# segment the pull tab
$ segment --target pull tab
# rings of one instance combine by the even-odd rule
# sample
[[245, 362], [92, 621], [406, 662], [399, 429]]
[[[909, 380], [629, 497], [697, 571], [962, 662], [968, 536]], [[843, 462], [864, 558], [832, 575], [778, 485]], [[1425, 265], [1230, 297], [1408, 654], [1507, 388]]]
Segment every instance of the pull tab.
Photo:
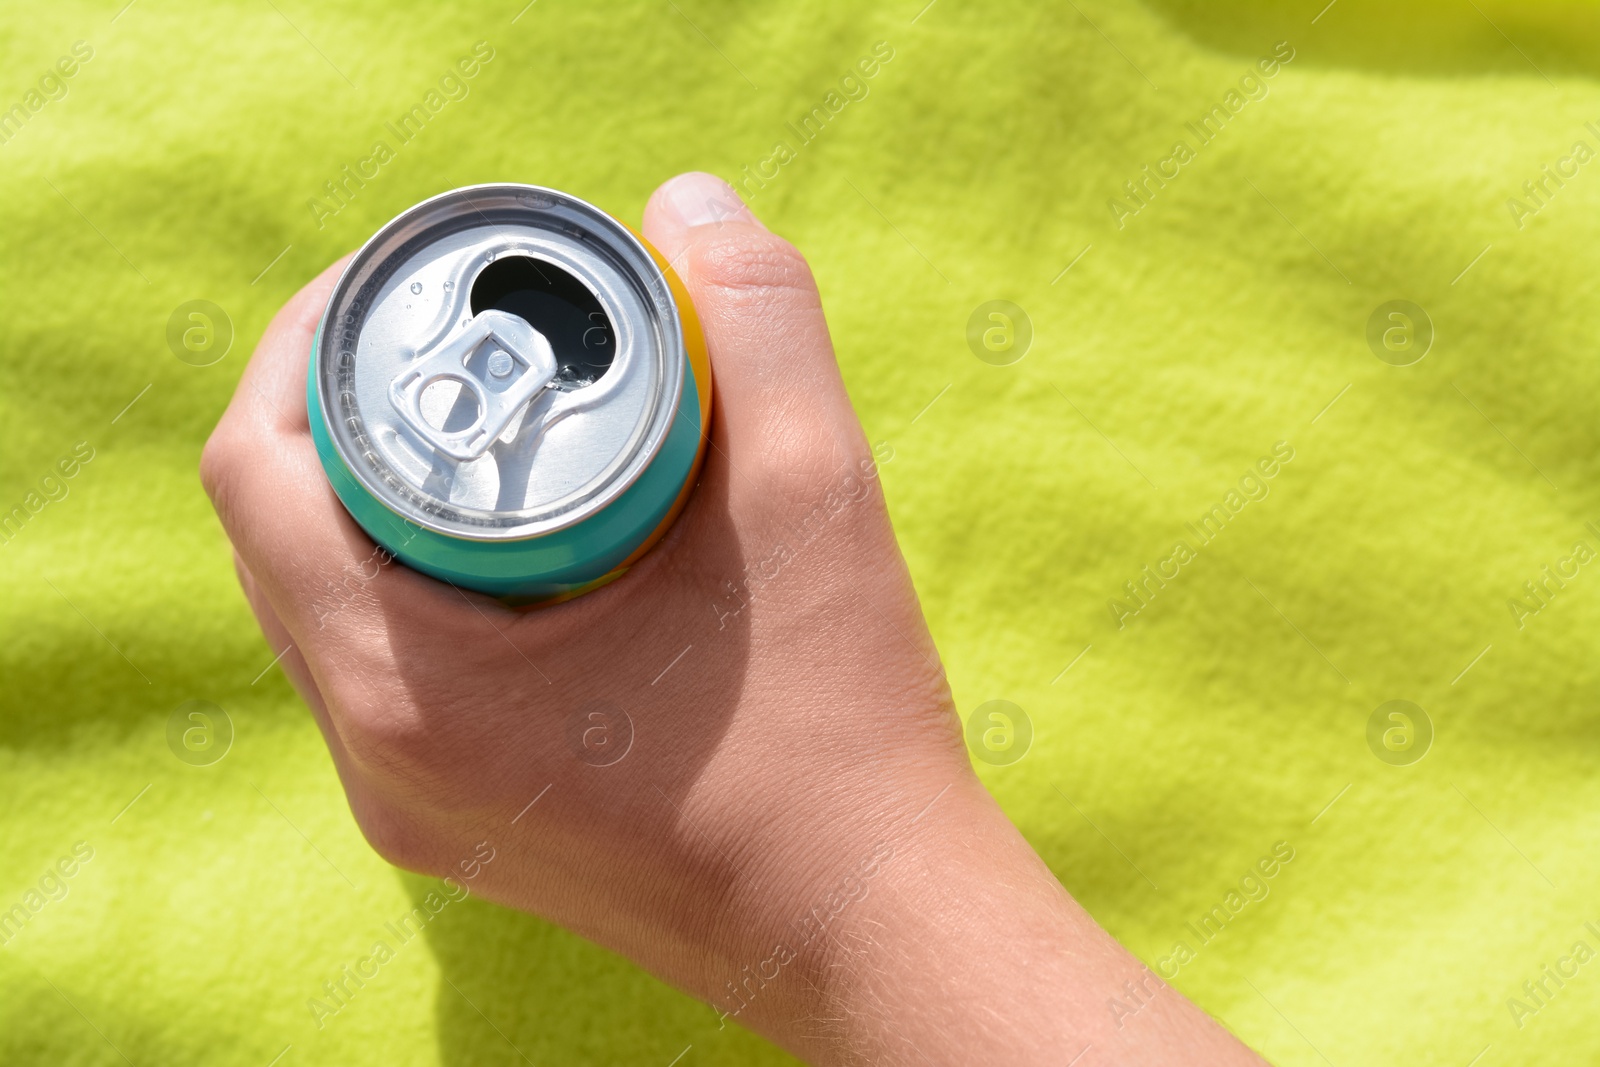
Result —
[[[391, 402], [408, 426], [436, 451], [455, 460], [468, 461], [482, 456], [531, 400], [554, 381], [558, 367], [549, 341], [522, 318], [491, 308], [474, 316], [467, 324], [432, 349], [424, 352], [391, 382]], [[466, 428], [448, 429], [429, 421], [422, 411], [422, 396], [430, 386], [446, 382], [456, 383], [476, 401], [476, 418]]]

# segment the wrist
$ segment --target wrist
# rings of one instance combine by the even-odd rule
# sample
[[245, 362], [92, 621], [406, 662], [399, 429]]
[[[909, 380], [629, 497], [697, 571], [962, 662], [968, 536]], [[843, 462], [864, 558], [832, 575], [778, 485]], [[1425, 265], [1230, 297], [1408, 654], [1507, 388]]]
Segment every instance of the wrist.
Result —
[[[756, 1030], [814, 1064], [962, 1062], [1062, 1063], [1093, 1047], [1110, 1061], [1148, 1064], [1259, 1065], [1261, 1061], [1116, 943], [1068, 894], [971, 773], [963, 768], [951, 783], [927, 783], [916, 804], [814, 845], [808, 862], [791, 859], [787, 869], [813, 872], [766, 897], [762, 936], [751, 938], [744, 958], [711, 967], [712, 997], [721, 1026], [734, 1021]], [[1133, 983], [1149, 993], [1137, 1026], [1127, 1025], [1109, 1007]]]
[[902, 939], [927, 937], [930, 915], [948, 921], [974, 904], [993, 906], [974, 890], [950, 888], [950, 880], [968, 887], [1000, 870], [1016, 891], [1060, 897], [1060, 889], [966, 766], [955, 766], [945, 779], [919, 773], [889, 790], [834, 787], [830, 795], [877, 796], [877, 801], [825, 820], [808, 820], [805, 830], [784, 835], [762, 863], [752, 865], [737, 892], [718, 950], [709, 953], [701, 987], [721, 1026], [735, 1023], [757, 1031], [814, 1063], [846, 1062], [877, 1045], [872, 1014], [863, 1008], [901, 983], [900, 969], [917, 964], [903, 953]]

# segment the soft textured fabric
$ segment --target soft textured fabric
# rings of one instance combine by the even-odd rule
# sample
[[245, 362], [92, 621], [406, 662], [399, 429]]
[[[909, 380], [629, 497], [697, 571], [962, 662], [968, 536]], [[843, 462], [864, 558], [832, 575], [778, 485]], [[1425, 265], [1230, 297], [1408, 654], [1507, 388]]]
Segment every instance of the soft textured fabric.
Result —
[[[1004, 698], [1032, 722], [1032, 748], [1010, 765], [977, 764], [986, 782], [1068, 888], [1118, 938], [1277, 1064], [1513, 1065], [1600, 1061], [1600, 875], [1594, 639], [1600, 602], [1600, 500], [1593, 489], [1600, 184], [1600, 11], [1593, 3], [1130, 0], [749, 4], [696, 0], [620, 5], [136, 1], [8, 6], [0, 45], [0, 152], [0, 512], [21, 515], [0, 539], [0, 908], [28, 912], [0, 951], [0, 1062], [65, 1064], [779, 1063], [785, 1056], [613, 956], [541, 921], [472, 900], [450, 903], [329, 1018], [307, 1006], [438, 884], [394, 872], [360, 838], [314, 725], [255, 628], [195, 469], [201, 447], [271, 313], [313, 274], [415, 200], [462, 183], [518, 179], [571, 190], [635, 222], [656, 183], [686, 168], [739, 178], [756, 211], [805, 250], [817, 272], [846, 380], [882, 465], [891, 511], [964, 715]], [[187, 300], [212, 300], [232, 319], [231, 349], [208, 367], [175, 357], [168, 319]], [[167, 729], [183, 703], [223, 707], [236, 734], [224, 759], [200, 768], [175, 758]], [[1015, 363], [1022, 323], [972, 315], [992, 299], [1026, 310], [1032, 345]], [[1427, 322], [1373, 313], [1397, 299], [1423, 308], [1434, 338], [1415, 363]], [[1141, 1026], [1134, 999], [1105, 1010]]]

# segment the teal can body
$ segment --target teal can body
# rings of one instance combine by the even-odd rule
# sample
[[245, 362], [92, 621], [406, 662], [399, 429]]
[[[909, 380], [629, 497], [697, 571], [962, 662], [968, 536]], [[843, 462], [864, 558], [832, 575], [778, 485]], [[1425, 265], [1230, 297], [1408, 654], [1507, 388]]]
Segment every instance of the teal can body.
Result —
[[711, 411], [710, 365], [688, 295], [665, 261], [640, 236], [593, 206], [554, 190], [497, 184], [454, 191], [418, 205], [383, 228], [354, 258], [330, 298], [311, 353], [306, 398], [315, 446], [335, 494], [367, 535], [405, 564], [432, 577], [516, 603], [546, 602], [575, 596], [617, 577], [664, 534], [686, 502], [706, 451]]

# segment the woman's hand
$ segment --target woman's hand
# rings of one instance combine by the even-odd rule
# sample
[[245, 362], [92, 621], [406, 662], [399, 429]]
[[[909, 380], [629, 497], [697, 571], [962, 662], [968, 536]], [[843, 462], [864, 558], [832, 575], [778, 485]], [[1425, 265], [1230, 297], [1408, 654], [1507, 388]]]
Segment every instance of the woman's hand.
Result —
[[[1259, 1062], [1114, 944], [1068, 897], [991, 800], [970, 769], [946, 681], [886, 514], [875, 465], [836, 368], [815, 284], [801, 255], [758, 223], [726, 184], [694, 173], [665, 184], [646, 209], [644, 232], [684, 277], [703, 325], [716, 377], [711, 444], [701, 483], [670, 534], [618, 581], [574, 601], [521, 614], [392, 563], [348, 517], [327, 483], [309, 434], [304, 386], [312, 335], [342, 262], [300, 292], [270, 325], [202, 459], [202, 478], [234, 546], [242, 585], [269, 641], [320, 724], [360, 828], [385, 859], [418, 872], [454, 877], [488, 899], [544, 916], [626, 956], [736, 1020], [817, 1061], [1067, 1063], [1086, 1045], [1105, 1062]], [[1149, 992], [1148, 1009], [1121, 1024], [1106, 1006], [1131, 980]]]

